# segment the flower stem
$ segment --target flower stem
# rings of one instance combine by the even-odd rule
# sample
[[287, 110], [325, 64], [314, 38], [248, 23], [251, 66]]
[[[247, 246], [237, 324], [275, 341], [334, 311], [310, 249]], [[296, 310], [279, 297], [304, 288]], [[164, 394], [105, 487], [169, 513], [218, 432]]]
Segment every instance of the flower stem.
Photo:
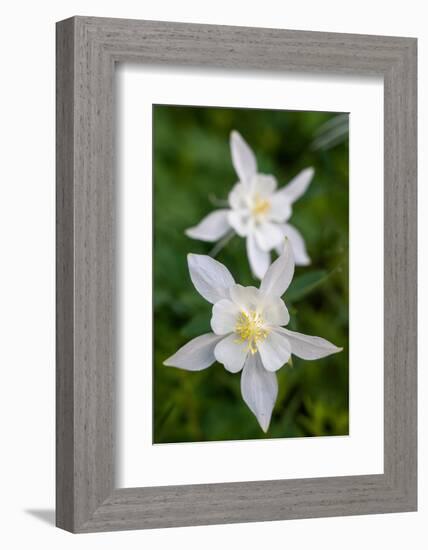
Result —
[[218, 255], [218, 254], [228, 243], [235, 235], [235, 231], [231, 230], [220, 240], [216, 243], [216, 244], [211, 250], [208, 255], [214, 258]]
[[222, 208], [229, 206], [229, 205], [228, 201], [223, 199], [219, 199], [215, 194], [211, 193], [208, 196], [209, 199], [212, 205], [218, 207], [224, 207]]

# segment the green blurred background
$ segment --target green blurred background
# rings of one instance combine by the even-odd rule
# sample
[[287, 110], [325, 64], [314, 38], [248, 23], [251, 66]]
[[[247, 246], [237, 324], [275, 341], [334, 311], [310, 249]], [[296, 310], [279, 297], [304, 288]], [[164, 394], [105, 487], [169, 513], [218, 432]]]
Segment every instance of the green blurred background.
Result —
[[[348, 434], [348, 140], [346, 115], [342, 115], [341, 137], [335, 113], [171, 106], [155, 105], [153, 109], [154, 141], [154, 412], [153, 443], [343, 435]], [[198, 373], [163, 366], [163, 361], [194, 337], [210, 331], [211, 305], [196, 292], [189, 278], [186, 256], [189, 252], [208, 254], [215, 244], [191, 240], [183, 234], [185, 229], [194, 225], [215, 208], [213, 202], [225, 200], [237, 179], [230, 158], [229, 136], [232, 129], [238, 130], [256, 153], [259, 172], [273, 174], [281, 187], [305, 167], [315, 167], [315, 176], [306, 194], [295, 203], [291, 222], [303, 233], [312, 264], [306, 267], [297, 267], [294, 280], [284, 297], [291, 316], [290, 329], [326, 338], [335, 344], [344, 347], [344, 351], [321, 360], [305, 361], [293, 356], [293, 366], [278, 370], [279, 393], [268, 432], [264, 434], [241, 397], [240, 374], [230, 374], [218, 363]], [[259, 282], [252, 277], [247, 260], [244, 240], [236, 236], [217, 254], [217, 259], [226, 265], [240, 284], [258, 286]], [[327, 140], [332, 129], [333, 139]]]

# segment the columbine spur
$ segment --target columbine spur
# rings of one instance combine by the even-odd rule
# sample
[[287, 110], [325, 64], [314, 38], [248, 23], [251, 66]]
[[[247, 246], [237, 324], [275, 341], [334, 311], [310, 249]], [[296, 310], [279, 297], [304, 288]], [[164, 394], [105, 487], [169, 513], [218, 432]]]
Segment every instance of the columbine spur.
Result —
[[271, 250], [276, 249], [279, 255], [281, 244], [286, 236], [289, 239], [293, 249], [296, 265], [308, 265], [310, 261], [303, 237], [297, 229], [288, 223], [291, 216], [293, 203], [303, 195], [311, 182], [314, 172], [313, 168], [305, 168], [284, 187], [278, 190], [276, 180], [273, 176], [258, 173], [255, 155], [238, 131], [232, 131], [230, 141], [232, 161], [239, 180], [234, 186], [229, 194], [228, 201], [229, 208], [219, 209], [209, 214], [196, 226], [186, 230], [186, 234], [191, 238], [206, 241], [217, 241], [231, 231], [246, 239], [247, 255], [253, 274], [261, 280], [271, 263]]
[[289, 286], [294, 274], [294, 262], [292, 249], [287, 241], [280, 256], [271, 264], [261, 282], [259, 289], [251, 286], [246, 287], [236, 284], [229, 270], [221, 263], [208, 256], [188, 254], [188, 264], [191, 279], [197, 291], [209, 302], [213, 304], [211, 326], [213, 332], [196, 337], [181, 348], [173, 355], [164, 361], [164, 365], [194, 371], [202, 370], [212, 365], [216, 360], [232, 373], [241, 372], [241, 390], [244, 401], [256, 417], [262, 429], [267, 432], [278, 391], [277, 379], [275, 372], [288, 362], [292, 353], [307, 361], [322, 358], [342, 350], [322, 338], [306, 335], [283, 328], [290, 320], [287, 308], [281, 297]]

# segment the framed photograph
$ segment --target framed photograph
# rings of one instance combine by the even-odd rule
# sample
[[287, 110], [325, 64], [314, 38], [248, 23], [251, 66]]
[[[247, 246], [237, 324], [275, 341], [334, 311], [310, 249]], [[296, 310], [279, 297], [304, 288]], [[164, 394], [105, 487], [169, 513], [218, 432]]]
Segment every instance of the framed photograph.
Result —
[[57, 23], [57, 525], [71, 533], [412, 511], [417, 507], [416, 354], [416, 39], [81, 17]]

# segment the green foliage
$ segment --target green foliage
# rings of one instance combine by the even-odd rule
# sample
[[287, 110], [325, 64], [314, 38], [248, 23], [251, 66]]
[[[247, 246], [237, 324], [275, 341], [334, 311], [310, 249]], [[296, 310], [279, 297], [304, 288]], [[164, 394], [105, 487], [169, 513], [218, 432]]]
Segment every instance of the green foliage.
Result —
[[[317, 129], [334, 117], [333, 113], [163, 106], [153, 108], [154, 132], [154, 428], [154, 443], [308, 436], [343, 435], [348, 433], [348, 140], [327, 151], [310, 148]], [[219, 363], [201, 372], [191, 372], [163, 366], [163, 361], [193, 337], [210, 331], [211, 305], [204, 301], [193, 288], [188, 273], [186, 256], [188, 252], [207, 254], [214, 245], [190, 239], [183, 234], [185, 229], [196, 224], [215, 208], [213, 201], [224, 201], [237, 179], [230, 159], [229, 136], [231, 129], [237, 129], [255, 151], [260, 172], [274, 174], [280, 188], [305, 167], [314, 166], [315, 175], [309, 190], [294, 206], [291, 221], [303, 234], [313, 263], [307, 267], [297, 267], [294, 281], [284, 296], [292, 318], [288, 328], [323, 337], [344, 348], [344, 352], [316, 361], [304, 361], [293, 356], [292, 366], [286, 366], [278, 372], [279, 392], [268, 433], [264, 434], [240, 395], [240, 374], [230, 374]], [[234, 236], [216, 258], [227, 266], [240, 284], [258, 286], [249, 269], [244, 240]]]

